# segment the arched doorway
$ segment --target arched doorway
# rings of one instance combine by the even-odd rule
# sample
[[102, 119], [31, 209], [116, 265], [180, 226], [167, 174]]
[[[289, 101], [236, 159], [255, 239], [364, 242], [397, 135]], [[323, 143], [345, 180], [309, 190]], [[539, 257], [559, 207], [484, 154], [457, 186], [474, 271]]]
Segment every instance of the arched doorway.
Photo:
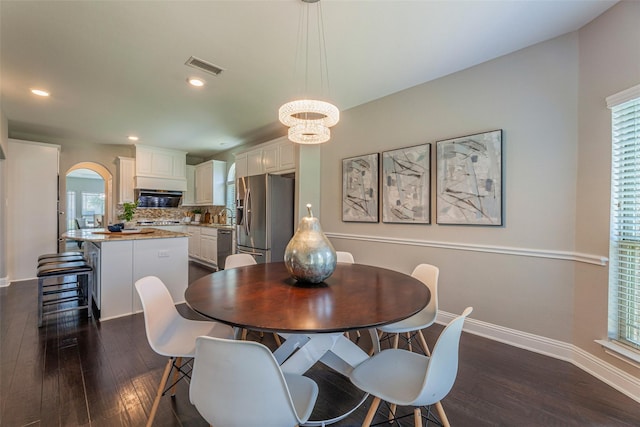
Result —
[[[61, 214], [59, 220], [59, 227], [61, 234], [71, 229], [83, 228], [106, 227], [114, 216], [112, 195], [112, 175], [107, 168], [97, 163], [91, 162], [81, 162], [68, 169], [65, 174], [65, 180], [60, 182], [60, 198]], [[71, 247], [65, 247], [65, 243], [61, 238], [59, 251], [75, 250]]]

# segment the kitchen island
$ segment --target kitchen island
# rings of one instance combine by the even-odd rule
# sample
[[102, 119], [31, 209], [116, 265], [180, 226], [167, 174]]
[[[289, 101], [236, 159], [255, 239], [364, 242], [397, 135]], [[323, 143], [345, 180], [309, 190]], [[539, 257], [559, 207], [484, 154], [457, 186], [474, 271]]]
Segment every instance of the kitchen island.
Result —
[[184, 302], [184, 293], [188, 285], [188, 234], [152, 228], [143, 228], [135, 231], [111, 233], [104, 229], [88, 229], [72, 230], [62, 234], [65, 239], [84, 242], [84, 251], [93, 268], [93, 303], [97, 318], [104, 320], [132, 314], [142, 311], [142, 306], [134, 286], [135, 281], [143, 277], [151, 275], [159, 277], [166, 285], [175, 303]]

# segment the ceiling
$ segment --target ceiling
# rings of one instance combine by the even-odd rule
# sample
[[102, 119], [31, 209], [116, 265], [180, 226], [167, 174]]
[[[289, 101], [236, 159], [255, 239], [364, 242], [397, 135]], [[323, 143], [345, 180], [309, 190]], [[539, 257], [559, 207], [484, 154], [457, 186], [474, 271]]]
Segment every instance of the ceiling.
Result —
[[[241, 144], [261, 142], [286, 134], [286, 128], [277, 121], [278, 106], [301, 95], [305, 74], [295, 61], [304, 56], [305, 49], [297, 46], [301, 10], [306, 7], [316, 8], [298, 0], [260, 1], [0, 1], [0, 49], [1, 107], [8, 119], [10, 137], [47, 142], [73, 141], [82, 143], [132, 144], [126, 136], [136, 134], [141, 144], [184, 150], [195, 156], [207, 157]], [[405, 1], [395, 0], [321, 0], [330, 91], [320, 89], [318, 70], [319, 50], [314, 42], [309, 49], [308, 94], [326, 99], [345, 110], [492, 59], [580, 28], [617, 2], [604, 0]], [[184, 65], [191, 55], [225, 69], [216, 77]], [[191, 76], [203, 77], [207, 84], [198, 90], [185, 82]], [[44, 88], [52, 94], [47, 99], [31, 95], [30, 88]], [[309, 26], [310, 34], [318, 34], [314, 21]]]

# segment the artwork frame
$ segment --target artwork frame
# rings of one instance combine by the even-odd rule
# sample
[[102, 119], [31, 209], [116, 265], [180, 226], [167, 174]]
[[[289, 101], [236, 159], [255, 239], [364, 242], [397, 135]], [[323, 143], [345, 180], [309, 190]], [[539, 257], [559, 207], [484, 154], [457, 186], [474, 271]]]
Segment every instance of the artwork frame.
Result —
[[435, 142], [436, 144], [436, 223], [446, 225], [466, 225], [503, 226], [503, 188], [504, 184], [503, 173], [503, 130], [499, 129]]
[[342, 222], [364, 222], [375, 223], [379, 222], [379, 153], [368, 154], [342, 159]]
[[431, 143], [419, 145], [391, 150], [383, 152], [381, 157], [382, 169], [381, 187], [382, 199], [382, 223], [420, 224], [431, 224]]

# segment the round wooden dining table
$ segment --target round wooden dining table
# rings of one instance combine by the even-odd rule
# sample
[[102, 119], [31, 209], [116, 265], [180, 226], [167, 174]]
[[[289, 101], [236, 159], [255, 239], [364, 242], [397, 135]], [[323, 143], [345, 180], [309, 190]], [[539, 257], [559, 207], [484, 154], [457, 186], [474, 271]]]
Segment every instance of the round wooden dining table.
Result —
[[[430, 291], [422, 282], [409, 275], [383, 268], [358, 264], [338, 263], [332, 275], [323, 282], [316, 284], [298, 282], [290, 276], [283, 261], [249, 266], [219, 271], [203, 277], [190, 284], [185, 293], [185, 301], [195, 311], [208, 318], [234, 326], [238, 332], [243, 328], [277, 333], [286, 339], [273, 353], [284, 372], [303, 374], [319, 361], [346, 376], [358, 365], [369, 357], [368, 353], [343, 335], [345, 331], [368, 329], [375, 351], [380, 351], [376, 327], [402, 320], [422, 310], [430, 301]], [[304, 425], [326, 425], [346, 417], [365, 400], [366, 396], [354, 408], [331, 419], [309, 422]]]

